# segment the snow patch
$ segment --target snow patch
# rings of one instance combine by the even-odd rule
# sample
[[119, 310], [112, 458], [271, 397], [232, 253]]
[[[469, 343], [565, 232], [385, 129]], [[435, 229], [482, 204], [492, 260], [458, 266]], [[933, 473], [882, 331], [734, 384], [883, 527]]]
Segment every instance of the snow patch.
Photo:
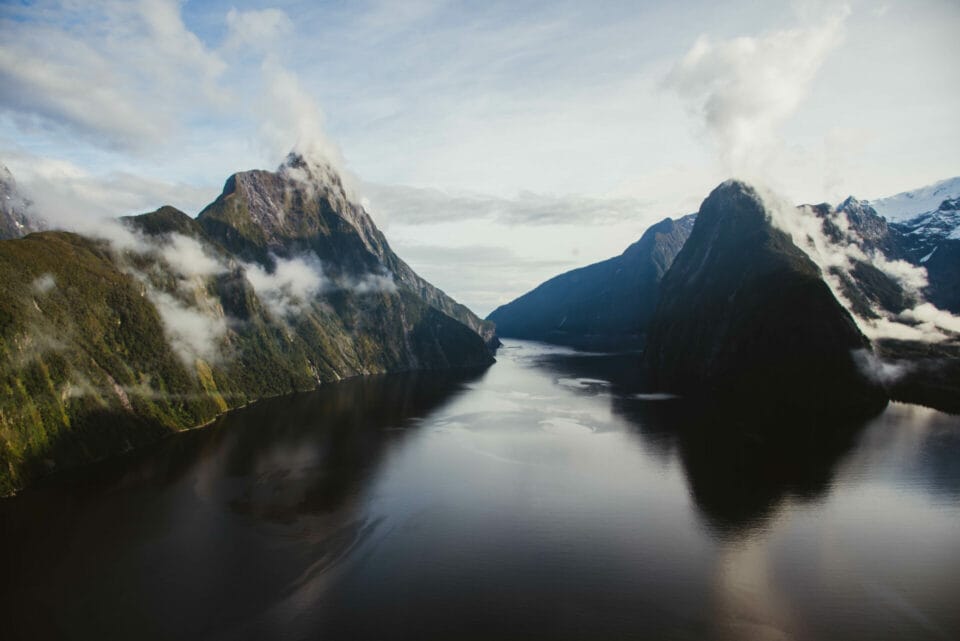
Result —
[[960, 197], [960, 177], [954, 177], [914, 190], [900, 193], [892, 196], [870, 201], [870, 205], [882, 216], [892, 222], [903, 222], [927, 212], [936, 211], [944, 200]]

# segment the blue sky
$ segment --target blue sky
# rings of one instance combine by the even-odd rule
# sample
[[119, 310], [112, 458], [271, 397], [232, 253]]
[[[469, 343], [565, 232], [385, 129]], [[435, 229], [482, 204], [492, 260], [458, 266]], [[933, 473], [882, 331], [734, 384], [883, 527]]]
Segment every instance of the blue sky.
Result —
[[831, 2], [328, 2], [69, 2], [3, 3], [0, 14], [0, 158], [55, 221], [152, 209], [168, 201], [194, 214], [217, 194], [226, 176], [240, 169], [275, 166], [290, 147], [306, 144], [338, 160], [397, 250], [426, 276], [482, 314], [561, 270], [619, 253], [653, 221], [694, 210], [712, 186], [733, 174], [766, 183], [794, 202], [835, 201], [848, 194], [874, 198], [960, 174], [960, 66], [960, 6], [951, 1]]

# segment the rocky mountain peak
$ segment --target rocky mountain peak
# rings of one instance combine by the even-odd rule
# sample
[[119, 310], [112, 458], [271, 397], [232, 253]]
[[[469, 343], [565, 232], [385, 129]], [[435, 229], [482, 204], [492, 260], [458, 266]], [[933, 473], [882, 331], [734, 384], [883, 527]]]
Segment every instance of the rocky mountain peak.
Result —
[[12, 174], [6, 166], [0, 163], [0, 239], [18, 238], [32, 232], [41, 230], [46, 226], [32, 215], [32, 202], [21, 193]]
[[960, 198], [945, 199], [938, 208], [939, 211], [955, 211], [960, 210]]
[[[847, 229], [856, 234], [862, 242], [858, 243], [867, 251], [880, 250], [887, 254], [893, 253], [894, 249], [891, 242], [887, 221], [877, 213], [869, 201], [857, 199], [849, 195], [837, 208], [836, 213], [845, 216], [848, 224]], [[825, 224], [827, 232], [831, 234], [830, 223]]]

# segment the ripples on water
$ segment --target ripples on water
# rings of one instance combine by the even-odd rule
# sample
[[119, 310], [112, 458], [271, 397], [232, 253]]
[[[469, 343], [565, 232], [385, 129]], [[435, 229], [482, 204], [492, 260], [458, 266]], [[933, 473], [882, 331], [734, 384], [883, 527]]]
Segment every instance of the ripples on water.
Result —
[[266, 401], [225, 416], [212, 427], [176, 436], [152, 448], [60, 478], [0, 504], [5, 621], [14, 638], [278, 639], [710, 639], [954, 639], [960, 633], [960, 420], [916, 406], [895, 405], [866, 425], [819, 426], [787, 439], [771, 438], [778, 426], [750, 427], [697, 415], [682, 400], [649, 393], [637, 377], [636, 355], [603, 356], [511, 340], [485, 373], [390, 376], [345, 382], [308, 394]]

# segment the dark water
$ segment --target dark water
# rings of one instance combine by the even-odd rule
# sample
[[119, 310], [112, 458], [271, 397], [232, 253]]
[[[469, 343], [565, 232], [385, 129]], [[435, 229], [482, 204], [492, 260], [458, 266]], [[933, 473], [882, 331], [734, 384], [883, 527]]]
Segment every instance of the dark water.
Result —
[[781, 442], [691, 414], [683, 402], [638, 398], [632, 356], [586, 356], [530, 343], [510, 342], [490, 370], [470, 376], [399, 376], [347, 382], [309, 394], [272, 400], [235, 412], [208, 429], [182, 434], [146, 451], [93, 467], [0, 503], [1, 638], [162, 639], [960, 639], [960, 420], [916, 406], [894, 405], [868, 424], [815, 430]]

